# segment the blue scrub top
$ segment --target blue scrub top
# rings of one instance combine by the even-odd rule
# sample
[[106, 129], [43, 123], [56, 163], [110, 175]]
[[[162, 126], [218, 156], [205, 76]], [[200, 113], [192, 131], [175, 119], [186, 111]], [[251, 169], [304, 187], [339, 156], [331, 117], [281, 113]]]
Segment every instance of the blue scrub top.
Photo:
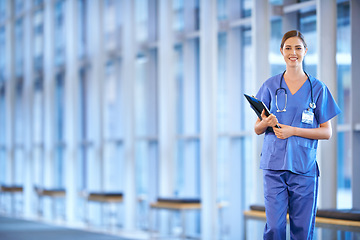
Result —
[[[308, 79], [297, 92], [293, 96], [283, 78], [282, 87], [286, 89], [287, 93], [287, 101], [286, 112], [277, 112], [275, 97], [275, 92], [280, 86], [280, 81], [283, 74], [279, 74], [270, 78], [263, 83], [256, 96], [258, 99], [262, 100], [269, 109], [271, 113], [277, 117], [279, 123], [295, 127], [306, 128], [318, 128], [320, 124], [324, 123], [336, 116], [341, 112], [339, 108], [326, 85], [322, 82], [309, 75], [310, 80], [313, 88], [313, 97], [317, 107], [313, 111], [314, 115], [313, 124], [302, 123], [302, 115], [304, 111], [308, 109], [311, 101], [311, 89]], [[265, 134], [261, 157], [260, 168], [271, 170], [288, 170], [295, 173], [304, 175], [313, 176], [318, 174], [316, 159], [316, 152], [318, 144], [318, 140], [310, 139], [296, 136], [292, 136], [286, 139], [278, 139], [273, 132], [267, 130]], [[278, 106], [281, 111], [285, 105], [285, 96], [284, 91], [278, 90]]]

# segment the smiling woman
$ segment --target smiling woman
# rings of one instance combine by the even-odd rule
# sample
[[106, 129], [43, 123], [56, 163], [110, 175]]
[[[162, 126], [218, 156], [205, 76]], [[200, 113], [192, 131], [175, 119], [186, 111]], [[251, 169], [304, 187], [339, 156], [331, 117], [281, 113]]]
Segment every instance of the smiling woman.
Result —
[[[325, 84], [303, 71], [302, 63], [307, 51], [307, 46], [303, 36], [299, 31], [294, 30], [286, 33], [283, 37], [280, 50], [286, 64], [286, 71], [268, 79], [261, 87], [256, 97], [264, 102], [272, 113], [267, 118], [263, 111], [261, 116], [262, 120], [258, 118], [255, 125], [255, 132], [259, 135], [265, 133], [260, 166], [263, 171], [265, 205], [267, 221], [264, 232], [264, 239], [286, 239], [286, 213], [289, 212], [291, 235], [299, 239], [312, 239], [314, 229], [317, 199], [319, 170], [316, 159], [316, 152], [319, 139], [330, 139], [332, 130], [330, 120], [341, 112]], [[282, 89], [284, 93], [291, 92], [288, 97], [278, 98], [278, 89]], [[278, 105], [285, 106], [284, 111], [275, 111]], [[281, 128], [274, 128], [277, 124]], [[282, 87], [283, 79], [285, 83]], [[310, 84], [305, 84], [308, 80]]]

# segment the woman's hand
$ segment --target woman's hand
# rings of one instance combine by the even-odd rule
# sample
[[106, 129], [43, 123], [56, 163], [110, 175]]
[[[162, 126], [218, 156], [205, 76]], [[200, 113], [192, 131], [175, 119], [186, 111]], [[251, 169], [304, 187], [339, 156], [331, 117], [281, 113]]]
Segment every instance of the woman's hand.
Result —
[[258, 118], [255, 124], [254, 131], [255, 129], [255, 133], [259, 135], [264, 133], [268, 127], [272, 127], [279, 123], [275, 115], [271, 114], [267, 117], [266, 118], [265, 111], [264, 109], [261, 114], [262, 121], [260, 118]]
[[277, 123], [278, 125], [278, 121], [275, 115], [271, 114], [268, 116], [265, 115], [265, 110], [263, 110], [261, 114], [262, 119], [262, 123], [263, 122], [265, 123], [267, 127], [272, 127], [276, 126]]
[[279, 128], [273, 128], [275, 135], [280, 139], [286, 139], [296, 134], [294, 132], [295, 130], [295, 128], [291, 126], [282, 124], [277, 123], [281, 127]]

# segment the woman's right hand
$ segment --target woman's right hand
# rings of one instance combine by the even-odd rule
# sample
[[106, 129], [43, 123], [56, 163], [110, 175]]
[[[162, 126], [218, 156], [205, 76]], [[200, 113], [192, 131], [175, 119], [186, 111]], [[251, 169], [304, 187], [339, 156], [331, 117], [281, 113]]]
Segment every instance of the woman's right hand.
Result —
[[271, 114], [268, 116], [265, 115], [265, 110], [263, 110], [261, 114], [262, 120], [263, 123], [266, 124], [267, 127], [273, 127], [277, 125], [278, 123], [278, 121], [275, 115]]
[[264, 133], [268, 127], [274, 127], [277, 123], [278, 125], [278, 121], [275, 115], [271, 114], [267, 117], [265, 114], [265, 110], [263, 110], [261, 114], [261, 116], [262, 120], [261, 121], [258, 117], [254, 127], [255, 133], [259, 135]]

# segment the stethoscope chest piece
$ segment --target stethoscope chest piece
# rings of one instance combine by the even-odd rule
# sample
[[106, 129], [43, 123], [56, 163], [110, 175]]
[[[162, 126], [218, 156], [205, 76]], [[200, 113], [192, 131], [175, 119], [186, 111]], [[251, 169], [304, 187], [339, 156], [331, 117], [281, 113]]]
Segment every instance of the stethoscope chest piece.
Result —
[[314, 110], [316, 108], [316, 104], [314, 102], [310, 102], [309, 105], [310, 108]]

